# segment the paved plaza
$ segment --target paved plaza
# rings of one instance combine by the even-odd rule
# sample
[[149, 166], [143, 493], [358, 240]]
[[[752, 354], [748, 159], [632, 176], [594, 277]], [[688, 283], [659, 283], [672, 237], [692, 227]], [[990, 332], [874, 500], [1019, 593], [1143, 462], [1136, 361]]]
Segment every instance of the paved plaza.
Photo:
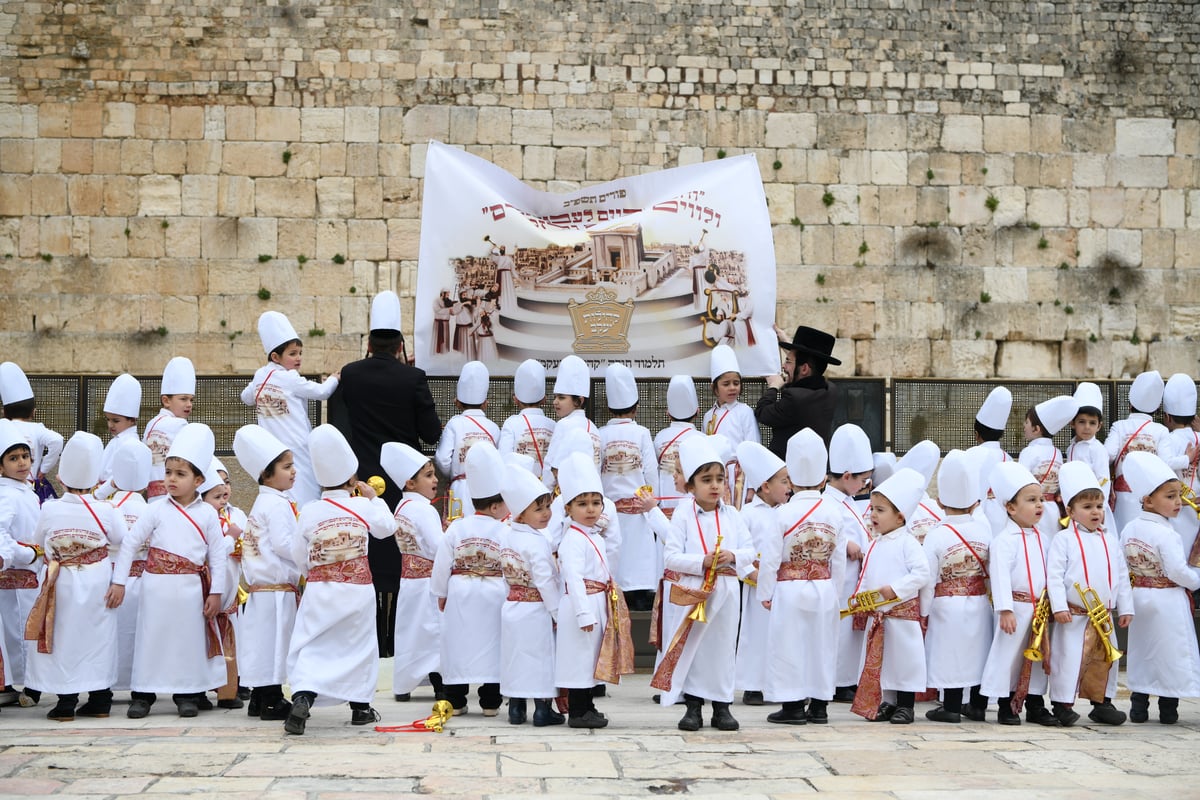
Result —
[[[1095, 798], [1110, 790], [1120, 797], [1200, 798], [1200, 701], [1181, 702], [1181, 722], [1173, 727], [1151, 723], [1110, 728], [1086, 722], [1066, 731], [1026, 725], [1010, 728], [988, 723], [936, 724], [920, 718], [911, 726], [871, 724], [851, 715], [847, 705], [831, 705], [829, 726], [785, 727], [764, 721], [772, 707], [733, 707], [743, 730], [730, 734], [709, 729], [685, 735], [674, 728], [683, 708], [659, 708], [650, 702], [649, 676], [637, 674], [597, 703], [611, 720], [609, 728], [597, 732], [509, 725], [505, 715], [484, 719], [474, 704], [467, 715], [454, 718], [443, 733], [379, 733], [368, 727], [351, 727], [347, 706], [318, 708], [303, 737], [285, 736], [281, 723], [252, 722], [243, 711], [212, 711], [191, 720], [178, 719], [169, 700], [160, 700], [147, 720], [128, 720], [119, 701], [110, 719], [56, 723], [45, 720], [46, 702], [34, 709], [5, 708], [0, 714], [0, 796], [109, 797], [165, 798], [178, 796], [312, 800], [389, 798], [410, 793], [457, 797], [631, 797], [730, 794], [752, 799], [825, 795], [843, 800], [933, 800], [941, 798]], [[391, 661], [385, 661], [377, 703], [385, 725], [397, 725], [428, 715], [432, 697], [427, 688], [418, 690], [409, 704], [394, 703], [387, 685]], [[1125, 692], [1116, 705], [1128, 708]]]

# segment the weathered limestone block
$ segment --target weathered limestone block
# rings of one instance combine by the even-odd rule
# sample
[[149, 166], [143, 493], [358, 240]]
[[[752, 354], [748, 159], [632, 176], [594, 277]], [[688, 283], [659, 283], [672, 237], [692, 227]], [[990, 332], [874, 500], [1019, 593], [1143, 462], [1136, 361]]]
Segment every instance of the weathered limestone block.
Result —
[[138, 183], [139, 199], [139, 208], [138, 213], [144, 216], [178, 216], [181, 212], [181, 181], [174, 176], [160, 175], [151, 175], [140, 178]]
[[315, 188], [313, 182], [305, 180], [297, 180], [285, 178], [261, 178], [255, 181], [255, 204], [257, 212], [260, 216], [291, 217], [310, 217], [315, 215]]
[[448, 140], [449, 132], [450, 106], [419, 105], [412, 108], [404, 115], [404, 142], [412, 144], [423, 144], [432, 139], [443, 141]]
[[316, 180], [317, 212], [319, 216], [324, 217], [350, 218], [354, 216], [354, 208], [355, 182], [353, 178], [328, 177]]
[[595, 109], [558, 109], [553, 112], [553, 144], [557, 146], [608, 146], [612, 140], [612, 123], [613, 119], [611, 111]]
[[944, 118], [940, 146], [945, 150], [957, 152], [977, 152], [983, 150], [983, 119], [977, 116], [951, 115]]
[[1001, 153], [1023, 153], [1029, 151], [1031, 134], [1030, 129], [1030, 122], [1027, 117], [1005, 116], [985, 116], [983, 120], [984, 126], [984, 150], [988, 152]]
[[1032, 189], [1028, 193], [1029, 202], [1027, 210], [1027, 217], [1030, 222], [1036, 222], [1043, 227], [1059, 227], [1068, 225], [1067, 201], [1065, 192], [1051, 189]]
[[[201, 257], [201, 233], [202, 227], [200, 219], [192, 217], [182, 217], [170, 220], [170, 227], [165, 230], [165, 253], [172, 258], [194, 259]], [[194, 270], [199, 273], [204, 270]]]
[[867, 339], [854, 341], [854, 353], [855, 375], [888, 375], [894, 377], [917, 377], [929, 374], [931, 365], [931, 342], [924, 338], [912, 338], [890, 337], [886, 339]]
[[237, 254], [240, 259], [255, 260], [259, 255], [275, 256], [277, 245], [277, 220], [273, 218], [242, 218], [238, 220], [237, 241]]
[[347, 256], [352, 259], [369, 259], [376, 260], [388, 258], [388, 237], [387, 224], [382, 220], [366, 220], [350, 219], [348, 223], [348, 247]]
[[[210, 259], [232, 259], [237, 257], [237, 247], [238, 219], [219, 217], [201, 219], [201, 253], [203, 258]], [[228, 292], [233, 293], [240, 290], [229, 288]], [[245, 290], [252, 292], [258, 290], [256, 285], [253, 289]], [[210, 273], [215, 266], [210, 261]], [[214, 285], [224, 285], [218, 282]]]
[[346, 125], [346, 109], [340, 108], [302, 108], [301, 113], [301, 140], [305, 142], [340, 142], [345, 140]]
[[287, 148], [284, 144], [271, 142], [226, 142], [222, 149], [222, 170], [224, 174], [255, 177], [266, 177], [283, 175], [288, 169], [288, 164], [284, 163], [283, 154]]
[[1059, 348], [1058, 343], [1018, 341], [1003, 341], [997, 343], [996, 376], [1004, 378], [1036, 378], [1057, 374], [1059, 367]]
[[317, 221], [316, 234], [316, 257], [325, 262], [338, 254], [345, 255], [347, 248], [347, 228], [345, 220], [321, 219]]
[[255, 138], [262, 142], [273, 141], [291, 142], [301, 139], [300, 108], [272, 107], [260, 107], [255, 110]]
[[1029, 297], [1029, 292], [1027, 278], [1027, 269], [1020, 267], [992, 267], [983, 269], [983, 292], [990, 296], [990, 302], [1003, 303], [1018, 303], [1026, 301]]
[[1128, 118], [1115, 120], [1115, 155], [1120, 156], [1160, 156], [1173, 155], [1175, 151], [1175, 140], [1176, 136], [1173, 120], [1167, 119]]
[[956, 379], [991, 378], [995, 367], [997, 344], [990, 340], [957, 340], [936, 340], [931, 343], [931, 364], [933, 376]]
[[380, 108], [372, 107], [351, 106], [345, 109], [344, 138], [345, 142], [377, 143], [380, 141]]
[[1136, 330], [1137, 320], [1137, 312], [1135, 307], [1127, 302], [1117, 304], [1105, 304], [1100, 307], [1101, 315], [1101, 324], [1098, 336], [1112, 340], [1127, 340], [1131, 338]]
[[218, 209], [218, 200], [220, 179], [214, 175], [183, 175], [181, 183], [181, 213], [186, 216], [201, 217], [207, 217], [216, 216]]
[[1117, 157], [1109, 160], [1108, 183], [1113, 185], [1131, 187], [1165, 188], [1169, 186], [1168, 171], [1168, 160], [1164, 157]]
[[817, 134], [817, 115], [808, 113], [791, 113], [778, 112], [767, 114], [764, 143], [767, 147], [782, 148], [808, 148], [814, 145]]

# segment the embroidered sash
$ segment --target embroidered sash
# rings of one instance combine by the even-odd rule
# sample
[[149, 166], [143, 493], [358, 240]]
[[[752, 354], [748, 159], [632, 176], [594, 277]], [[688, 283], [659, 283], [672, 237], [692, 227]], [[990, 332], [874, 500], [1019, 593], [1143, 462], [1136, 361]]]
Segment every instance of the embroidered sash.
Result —
[[0, 571], [0, 590], [19, 589], [37, 589], [39, 585], [37, 575], [34, 571], [23, 569], [10, 569]]
[[884, 617], [919, 622], [920, 616], [919, 602], [916, 597], [886, 609], [874, 612], [869, 615], [871, 624], [867, 637], [865, 662], [858, 684], [858, 688], [850, 711], [869, 720], [875, 719], [882, 700], [881, 673], [884, 651]]
[[986, 582], [982, 576], [970, 576], [944, 580], [935, 585], [934, 597], [975, 596], [983, 596], [987, 594]]
[[807, 560], [786, 562], [779, 567], [776, 581], [817, 580], [831, 580], [831, 569], [828, 562]]
[[516, 585], [510, 585], [506, 599], [509, 601], [520, 602], [542, 602], [542, 597], [539, 590], [535, 587]]
[[103, 545], [71, 558], [50, 561], [43, 584], [27, 619], [23, 638], [28, 641], [36, 641], [38, 653], [49, 654], [53, 653], [53, 639], [56, 610], [56, 584], [61, 567], [80, 567], [101, 562], [108, 558], [109, 552], [107, 545]]
[[428, 578], [431, 576], [433, 561], [418, 555], [412, 554], [402, 554], [401, 569], [401, 579], [411, 579]]
[[[198, 575], [200, 579], [202, 603], [206, 600], [211, 590], [211, 577], [207, 565], [198, 565], [183, 556], [158, 548], [150, 547], [146, 561], [145, 572], [163, 575]], [[206, 655], [207, 659], [222, 656], [220, 633], [214, 619], [205, 619]]]
[[327, 564], [316, 565], [308, 571], [307, 582], [331, 582], [364, 585], [373, 583], [367, 556], [360, 556], [349, 560]]

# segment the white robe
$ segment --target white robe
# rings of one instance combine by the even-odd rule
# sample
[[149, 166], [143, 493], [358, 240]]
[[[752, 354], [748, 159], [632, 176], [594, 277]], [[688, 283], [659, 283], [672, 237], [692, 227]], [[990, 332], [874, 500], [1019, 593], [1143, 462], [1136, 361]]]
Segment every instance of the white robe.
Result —
[[[441, 616], [436, 599], [430, 590], [430, 578], [402, 577], [396, 600], [396, 617], [394, 635], [393, 692], [397, 694], [409, 693], [428, 679], [429, 673], [438, 671], [441, 663]], [[414, 492], [405, 492], [395, 511], [396, 530], [395, 536], [402, 559], [424, 558], [432, 562], [436, 556], [443, 533], [438, 511], [427, 498]]]
[[[1010, 697], [1017, 685], [1024, 661], [1023, 653], [1028, 646], [1034, 606], [1046, 585], [1045, 539], [1040, 539], [1036, 528], [1022, 529], [1010, 520], [1006, 528], [992, 539], [988, 565], [996, 624], [981, 682], [981, 694], [990, 698]], [[1047, 678], [1042, 664], [1034, 663], [1031, 671], [1029, 695], [1045, 695]], [[1004, 633], [999, 624], [999, 617], [1002, 611], [1013, 611], [1017, 627], [1013, 634]], [[1024, 592], [1032, 597], [1032, 602], [1014, 601], [1013, 591]]]
[[664, 495], [671, 498], [660, 501], [659, 507], [665, 511], [672, 511], [679, 505], [686, 505], [687, 497], [676, 498], [674, 490], [676, 473], [679, 469], [678, 451], [679, 445], [686, 439], [701, 432], [689, 421], [673, 421], [668, 427], [660, 431], [655, 435], [653, 443], [659, 468], [658, 484]]
[[[865, 631], [853, 629], [853, 616], [848, 616], [838, 621], [836, 673], [836, 686], [853, 686], [858, 683], [865, 651]], [[871, 539], [871, 533], [855, 507], [853, 499], [835, 487], [827, 486], [822, 495], [835, 511], [839, 509], [842, 516], [838, 535], [845, 538], [846, 545], [853, 542], [865, 553]], [[858, 583], [862, 565], [861, 558], [852, 560], [847, 556], [843, 576], [837, 589], [839, 609], [844, 608], [847, 600], [853, 594]]]
[[[1124, 458], [1131, 452], [1148, 452], [1162, 456], [1168, 449], [1167, 439], [1170, 434], [1163, 425], [1153, 421], [1149, 415], [1135, 412], [1125, 419], [1114, 422], [1109, 431], [1105, 444], [1109, 460], [1113, 465], [1113, 484], [1120, 484], [1124, 479]], [[1115, 511], [1112, 519], [1107, 520], [1107, 527], [1115, 531], [1120, 531], [1141, 513], [1141, 503], [1128, 491], [1117, 491]]]
[[[369, 703], [375, 695], [379, 664], [374, 585], [309, 580], [298, 611], [287, 658], [287, 673], [292, 690], [318, 693], [318, 703], [360, 702]], [[323, 491], [321, 499], [308, 504], [301, 510], [293, 545], [292, 559], [310, 573], [315, 566], [367, 556], [368, 536], [380, 539], [393, 535], [395, 522], [383, 498], [352, 497], [345, 489]], [[335, 506], [334, 502], [352, 511], [357, 517]]]
[[1059, 522], [1061, 510], [1056, 502], [1059, 492], [1058, 475], [1063, 463], [1063, 454], [1053, 445], [1053, 440], [1046, 436], [1032, 440], [1021, 452], [1017, 461], [1020, 465], [1026, 467], [1040, 484], [1045, 506], [1045, 510], [1037, 525], [1048, 543], [1061, 528]]
[[[101, 482], [109, 482], [112, 476], [112, 463], [118, 450], [128, 441], [139, 441], [137, 426], [134, 424], [114, 436], [106, 445], [102, 454], [100, 478]], [[101, 497], [97, 494], [98, 499], [107, 500], [109, 495]], [[115, 491], [115, 486], [108, 492]]]
[[55, 614], [51, 654], [38, 653], [37, 642], [29, 642], [27, 685], [40, 691], [67, 694], [107, 689], [115, 682], [117, 675], [117, 610], [106, 608], [105, 597], [112, 574], [112, 556], [127, 532], [124, 518], [108, 504], [94, 500], [88, 501], [75, 494], [65, 494], [62, 499], [45, 502], [32, 542], [45, 548], [47, 559], [58, 561], [102, 548], [111, 548], [109, 555], [94, 563], [60, 567], [55, 585]]
[[[1165, 445], [1169, 462], [1174, 462], [1177, 475], [1186, 489], [1190, 489], [1193, 493], [1200, 489], [1200, 478], [1197, 474], [1198, 470], [1187, 459], [1186, 450], [1190, 445], [1200, 451], [1200, 433], [1186, 427], [1171, 431]], [[1179, 514], [1168, 521], [1181, 538], [1184, 557], [1188, 557], [1200, 531], [1200, 518], [1195, 510], [1184, 503]]]
[[[617, 514], [613, 501], [603, 497], [603, 512], [592, 529], [603, 541], [606, 567], [615, 573], [619, 568], [621, 562], [623, 537], [620, 519], [623, 515]], [[557, 552], [559, 545], [573, 522], [566, 514], [564, 502], [560, 494], [551, 504], [551, 518], [544, 532], [550, 542], [553, 553]]]
[[[601, 442], [601, 477], [605, 496], [617, 500], [632, 498], [640, 487], [648, 485], [657, 494], [658, 471], [652, 440], [648, 430], [630, 418], [614, 418], [599, 430]], [[618, 514], [623, 556], [614, 566], [616, 580], [622, 591], [654, 590], [662, 573], [662, 552], [653, 532], [641, 514]]]
[[546, 460], [556, 423], [547, 417], [541, 408], [524, 408], [518, 413], [507, 418], [500, 429], [498, 449], [501, 453], [514, 452], [528, 456], [534, 459], [536, 463], [534, 474], [541, 478], [551, 488], [554, 484], [553, 478]]
[[572, 524], [558, 545], [558, 555], [564, 592], [560, 600], [557, 617], [559, 625], [556, 639], [554, 680], [558, 687], [569, 689], [591, 688], [596, 685], [595, 671], [608, 618], [610, 601], [607, 592], [588, 594], [583, 581], [588, 580], [606, 583], [611, 577], [604, 553], [605, 543], [595, 529], [584, 529]]
[[[445, 684], [497, 683], [500, 679], [501, 609], [507, 596], [507, 585], [501, 573], [500, 560], [507, 528], [502, 522], [482, 514], [474, 514], [456, 521], [447, 529], [436, 554], [430, 584], [433, 595], [446, 600], [441, 619], [441, 673]], [[472, 568], [494, 571], [494, 575], [485, 577], [462, 572], [452, 575], [453, 569], [468, 570]]]
[[[287, 680], [287, 659], [297, 614], [298, 596], [288, 591], [251, 591], [240, 612], [237, 642], [237, 655], [241, 683], [251, 687], [280, 685]], [[244, 529], [241, 568], [247, 587], [258, 585], [298, 585], [301, 572], [294, 560], [293, 548], [297, 533], [297, 516], [291, 498], [283, 492], [261, 485]]]
[[165, 461], [174, 438], [188, 423], [188, 419], [175, 416], [164, 407], [147, 425], [141, 439], [151, 451], [150, 483], [147, 490], [149, 503], [162, 502], [166, 497], [163, 483], [165, 476]]
[[1112, 489], [1109, 458], [1103, 442], [1095, 438], [1088, 440], [1078, 440], [1073, 438], [1064, 455], [1066, 462], [1081, 461], [1088, 464], [1092, 469], [1104, 495], [1106, 502]]
[[[110, 688], [121, 691], [127, 691], [131, 684], [133, 657], [135, 649], [138, 612], [141, 600], [141, 577], [129, 575], [126, 580], [124, 601], [117, 609], [117, 676]], [[127, 530], [131, 530], [145, 511], [147, 504], [143, 496], [137, 492], [119, 491], [107, 500], [123, 516]], [[143, 550], [135, 555], [135, 560], [144, 560], [147, 553]], [[110, 556], [115, 560], [116, 553], [110, 551]]]
[[469, 448], [479, 442], [487, 442], [495, 446], [499, 437], [499, 428], [485, 414], [482, 409], [467, 409], [447, 421], [437, 445], [434, 458], [435, 465], [450, 485], [449, 491], [456, 501], [461, 501], [461, 513], [464, 518], [473, 515], [474, 509], [466, 478], [465, 459]]
[[980, 683], [993, 636], [994, 623], [991, 602], [986, 594], [973, 596], [936, 596], [937, 586], [945, 581], [985, 576], [992, 536], [990, 526], [969, 515], [948, 516], [926, 536], [922, 546], [928, 562], [932, 579], [921, 593], [921, 615], [929, 618], [925, 640], [928, 686], [936, 688], [969, 688]]
[[982, 443], [968, 449], [967, 454], [979, 464], [981, 508], [991, 525], [993, 536], [999, 535], [1007, 526], [1008, 520], [1005, 504], [994, 497], [990, 488], [990, 474], [997, 464], [1013, 459], [1001, 447], [999, 442], [991, 441]]
[[[757, 586], [744, 582], [741, 587], [741, 624], [738, 632], [735, 674], [735, 689], [763, 692], [767, 669], [768, 610], [759, 602]], [[756, 560], [761, 560], [761, 556], [771, 544], [770, 540], [777, 538], [777, 508], [766, 505], [758, 496], [739, 511], [749, 531]]]
[[545, 699], [556, 696], [555, 669], [555, 640], [554, 625], [561, 599], [559, 578], [548, 540], [542, 532], [520, 523], [513, 523], [508, 531], [506, 545], [502, 552], [502, 562], [506, 583], [511, 587], [517, 586], [537, 589], [542, 601], [505, 600], [501, 613], [501, 654], [500, 691], [506, 697]]
[[[574, 429], [580, 429], [587, 433], [592, 442], [594, 462], [598, 472], [601, 464], [601, 442], [598, 428], [586, 415], [582, 409], [576, 409], [565, 416], [557, 420], [548, 450], [546, 454], [546, 465], [554, 468], [563, 459], [559, 452], [563, 447], [562, 442], [567, 438], [565, 434]], [[547, 484], [553, 486], [553, 482]]]
[[[16, 543], [29, 541], [35, 529], [40, 511], [39, 500], [29, 482], [0, 477], [0, 530], [14, 542], [13, 556], [5, 561], [3, 573], [9, 573], [8, 577], [25, 581], [34, 580], [39, 586], [45, 563], [39, 558], [35, 563], [33, 549]], [[3, 627], [5, 669], [8, 685], [24, 685], [26, 678], [26, 645], [23, 637], [25, 624], [39, 591], [36, 585], [32, 588], [0, 589], [0, 623]], [[32, 580], [29, 575], [15, 573], [33, 573]]]
[[[709, 435], [720, 434], [726, 437], [735, 448], [740, 443], [746, 441], [761, 443], [761, 434], [753, 409], [743, 402], [736, 400], [732, 403], [716, 404], [705, 412], [700, 429]], [[727, 486], [732, 496], [732, 492], [742, 474], [739, 463], [735, 459], [727, 464]], [[739, 510], [743, 505], [744, 495], [755, 487], [743, 486], [743, 498], [732, 498]]]
[[[1195, 633], [1190, 592], [1200, 588], [1200, 571], [1187, 566], [1184, 551], [1166, 519], [1150, 512], [1144, 512], [1121, 532], [1121, 542], [1130, 573], [1136, 577], [1167, 578], [1179, 585], [1171, 588], [1132, 588], [1134, 606], [1137, 612], [1128, 629], [1126, 684], [1130, 691], [1175, 698], [1200, 696], [1200, 654]], [[1191, 513], [1186, 506], [1180, 513]]]
[[[857, 591], [875, 590], [889, 585], [901, 603], [918, 597], [919, 593], [931, 580], [929, 564], [915, 537], [905, 525], [872, 541], [864, 555], [862, 573]], [[883, 619], [884, 644], [879, 686], [884, 691], [924, 692], [928, 686], [923, 637], [919, 621], [886, 616], [886, 610]], [[872, 626], [869, 621], [867, 634]]]
[[55, 470], [64, 446], [64, 439], [62, 435], [50, 429], [40, 422], [16, 419], [11, 421], [22, 434], [29, 445], [32, 458], [30, 481], [34, 480], [41, 474], [51, 475]]

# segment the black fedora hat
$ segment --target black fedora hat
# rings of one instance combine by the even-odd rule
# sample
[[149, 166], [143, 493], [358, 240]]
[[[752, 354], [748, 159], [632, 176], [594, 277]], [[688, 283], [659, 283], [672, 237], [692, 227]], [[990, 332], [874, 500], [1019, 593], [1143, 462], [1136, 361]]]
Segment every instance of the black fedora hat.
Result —
[[791, 343], [781, 342], [780, 347], [815, 357], [831, 365], [841, 365], [841, 361], [831, 355], [836, 340], [834, 336], [825, 332], [803, 325], [797, 328]]

